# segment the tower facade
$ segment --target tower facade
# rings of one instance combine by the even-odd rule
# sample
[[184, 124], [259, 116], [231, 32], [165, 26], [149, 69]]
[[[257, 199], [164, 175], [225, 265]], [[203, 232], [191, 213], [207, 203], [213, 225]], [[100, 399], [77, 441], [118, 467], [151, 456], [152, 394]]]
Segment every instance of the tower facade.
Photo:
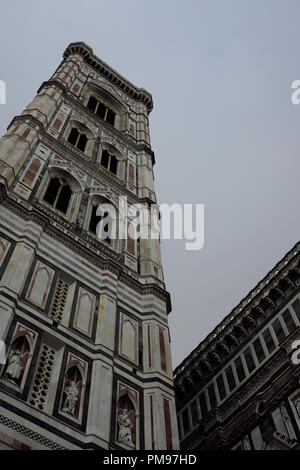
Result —
[[0, 448], [61, 449], [178, 449], [177, 427], [167, 314], [171, 311], [170, 297], [165, 287], [161, 262], [159, 237], [148, 239], [131, 235], [121, 236], [120, 217], [129, 206], [140, 203], [149, 208], [156, 204], [153, 173], [154, 155], [150, 145], [148, 116], [152, 109], [152, 97], [146, 90], [137, 88], [94, 55], [90, 47], [81, 42], [70, 44], [64, 54], [63, 60], [51, 78], [42, 84], [36, 97], [20, 116], [14, 118], [0, 142], [0, 337], [6, 345], [6, 360], [0, 370]]

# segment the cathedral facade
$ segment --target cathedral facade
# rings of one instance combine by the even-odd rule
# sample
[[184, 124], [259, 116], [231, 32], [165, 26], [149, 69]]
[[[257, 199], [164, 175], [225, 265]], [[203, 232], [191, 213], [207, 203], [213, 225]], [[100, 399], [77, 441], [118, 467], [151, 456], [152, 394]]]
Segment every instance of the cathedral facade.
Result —
[[[5, 342], [6, 360], [0, 367], [0, 449], [145, 449], [154, 450], [179, 449], [168, 323], [168, 314], [171, 309], [170, 297], [165, 288], [160, 252], [160, 238], [149, 239], [131, 236], [121, 237], [118, 215], [129, 205], [142, 204], [150, 208], [156, 204], [153, 171], [155, 157], [150, 145], [148, 116], [152, 109], [152, 97], [146, 90], [138, 88], [94, 55], [90, 47], [83, 43], [71, 43], [66, 50], [61, 63], [51, 78], [42, 84], [31, 104], [21, 114], [13, 119], [0, 143], [0, 338]], [[99, 227], [107, 236], [99, 238]]]
[[198, 450], [214, 449], [265, 450], [300, 450], [300, 254], [300, 243], [298, 243], [224, 319], [174, 371], [175, 385], [181, 449]]

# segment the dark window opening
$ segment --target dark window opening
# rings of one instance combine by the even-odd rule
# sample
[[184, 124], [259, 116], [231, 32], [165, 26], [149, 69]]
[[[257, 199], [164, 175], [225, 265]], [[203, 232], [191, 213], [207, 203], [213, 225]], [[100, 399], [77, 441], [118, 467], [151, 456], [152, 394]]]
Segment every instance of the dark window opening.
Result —
[[96, 99], [95, 97], [91, 96], [89, 99], [87, 106], [90, 109], [97, 115], [111, 125], [114, 126], [115, 122], [115, 117], [116, 115], [114, 111], [113, 111], [101, 102]]
[[272, 324], [273, 329], [274, 329], [275, 334], [280, 345], [280, 343], [285, 339], [285, 335], [286, 336], [284, 331], [279, 320], [280, 319], [276, 319]]
[[59, 178], [55, 178], [51, 179], [43, 199], [48, 203], [51, 205], [54, 205], [55, 200], [61, 185], [58, 179]]
[[66, 213], [68, 208], [69, 203], [72, 193], [72, 192], [69, 186], [67, 185], [66, 185], [62, 187], [56, 203], [56, 208], [61, 211], [61, 212]]
[[226, 396], [226, 391], [224, 382], [223, 377], [221, 374], [216, 380], [219, 393], [220, 399], [221, 400], [223, 400]]
[[98, 103], [98, 107], [96, 113], [97, 115], [103, 119], [105, 118], [106, 107], [101, 103]]
[[107, 150], [104, 150], [102, 153], [101, 164], [106, 168], [108, 168], [109, 162], [109, 154]]
[[[111, 244], [111, 238], [112, 220], [108, 212], [106, 211], [101, 215], [97, 215], [97, 210], [99, 206], [95, 204], [92, 208], [91, 218], [90, 219], [89, 230], [98, 236], [102, 240], [104, 240]], [[100, 224], [99, 226], [97, 225]]]
[[87, 142], [87, 138], [85, 134], [81, 134], [78, 141], [77, 146], [78, 149], [82, 151], [86, 150], [85, 149], [86, 144]]
[[184, 435], [188, 433], [190, 429], [189, 418], [188, 413], [188, 409], [185, 409], [182, 414], [182, 419]]
[[212, 408], [214, 408], [216, 406], [217, 402], [215, 392], [214, 385], [213, 383], [208, 386], [208, 394], [211, 407]]
[[79, 133], [77, 129], [78, 128], [72, 128], [72, 129], [69, 136], [68, 141], [70, 143], [75, 146], [79, 135]]
[[191, 404], [191, 408], [192, 422], [194, 428], [198, 423], [199, 421], [199, 417], [197, 403], [195, 399]]
[[299, 323], [300, 321], [300, 303], [299, 299], [296, 299], [292, 304], [292, 306], [297, 316]]
[[110, 171], [115, 174], [116, 174], [117, 170], [117, 160], [115, 156], [113, 155], [111, 156], [110, 167]]
[[225, 374], [227, 379], [229, 390], [231, 391], [236, 387], [236, 383], [231, 366], [230, 366], [225, 369]]
[[72, 144], [72, 145], [76, 147], [83, 152], [84, 152], [87, 141], [87, 137], [84, 133], [80, 133], [77, 128], [72, 128], [68, 138], [68, 142]]
[[107, 110], [106, 121], [113, 126], [114, 126], [115, 118], [115, 114], [112, 110], [108, 109]]
[[289, 310], [285, 310], [282, 314], [282, 317], [287, 328], [289, 333], [293, 333], [292, 332], [296, 327], [296, 325], [292, 316]]
[[258, 338], [253, 342], [253, 346], [258, 360], [259, 364], [266, 358], [265, 353], [262, 346], [261, 342], [259, 338]]
[[111, 155], [107, 150], [103, 150], [101, 160], [101, 165], [103, 166], [110, 171], [115, 174], [117, 174], [117, 169], [118, 161], [115, 155]]
[[207, 415], [208, 411], [206, 399], [205, 394], [205, 392], [202, 392], [199, 397], [199, 400], [201, 412], [202, 417], [205, 417]]
[[273, 339], [271, 334], [269, 330], [270, 329], [268, 329], [263, 332], [263, 338], [265, 342], [265, 344], [270, 355], [276, 348], [276, 346]]
[[72, 194], [72, 192], [69, 185], [61, 183], [58, 178], [54, 178], [50, 180], [50, 181], [47, 189], [43, 199], [48, 203], [54, 207], [61, 212], [66, 213], [67, 211]]
[[245, 350], [244, 355], [246, 362], [249, 373], [250, 373], [254, 370], [256, 366], [254, 361], [250, 347], [249, 347]]
[[242, 362], [241, 357], [238, 357], [234, 362], [237, 374], [240, 383], [243, 379], [244, 379], [246, 375], [245, 372], [244, 367]]
[[89, 99], [87, 106], [90, 109], [95, 112], [97, 104], [97, 101], [92, 95]]

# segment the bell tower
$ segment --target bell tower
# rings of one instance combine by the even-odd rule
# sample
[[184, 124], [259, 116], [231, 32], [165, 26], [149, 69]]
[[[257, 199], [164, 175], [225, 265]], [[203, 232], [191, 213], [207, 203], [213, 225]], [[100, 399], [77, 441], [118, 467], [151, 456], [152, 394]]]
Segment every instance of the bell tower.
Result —
[[148, 116], [152, 109], [152, 97], [147, 91], [135, 86], [97, 57], [85, 43], [79, 42], [68, 45], [61, 63], [51, 78], [42, 84], [35, 98], [22, 114], [14, 118], [0, 142], [0, 339], [6, 342], [6, 364], [0, 365], [0, 448], [35, 449], [129, 449], [170, 450], [179, 448], [169, 339], [168, 314], [171, 309], [170, 297], [165, 288], [158, 237], [152, 239], [131, 235], [121, 236], [120, 217], [128, 206], [141, 204], [149, 209], [156, 204], [153, 173], [155, 158], [150, 144]]

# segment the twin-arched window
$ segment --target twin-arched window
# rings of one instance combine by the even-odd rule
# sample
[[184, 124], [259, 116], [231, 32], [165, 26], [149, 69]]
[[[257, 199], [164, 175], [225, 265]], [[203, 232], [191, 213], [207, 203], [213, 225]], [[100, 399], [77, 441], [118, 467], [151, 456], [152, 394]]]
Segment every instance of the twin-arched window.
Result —
[[113, 221], [110, 215], [107, 211], [101, 211], [101, 207], [97, 215], [97, 212], [99, 205], [93, 205], [90, 219], [89, 230], [93, 233], [97, 235], [101, 240], [104, 240], [110, 244], [111, 244], [112, 233], [113, 229]]
[[72, 192], [69, 185], [65, 183], [61, 180], [56, 177], [51, 179], [49, 183], [43, 199], [49, 204], [58, 210], [66, 214], [72, 194]]
[[114, 156], [116, 155], [111, 155], [107, 150], [103, 150], [101, 160], [101, 165], [103, 166], [111, 172], [115, 174], [117, 174], [118, 159]]
[[71, 130], [71, 131], [68, 138], [68, 142], [70, 143], [83, 152], [84, 152], [86, 145], [88, 139], [87, 138], [86, 134], [79, 132], [77, 128], [73, 127]]

